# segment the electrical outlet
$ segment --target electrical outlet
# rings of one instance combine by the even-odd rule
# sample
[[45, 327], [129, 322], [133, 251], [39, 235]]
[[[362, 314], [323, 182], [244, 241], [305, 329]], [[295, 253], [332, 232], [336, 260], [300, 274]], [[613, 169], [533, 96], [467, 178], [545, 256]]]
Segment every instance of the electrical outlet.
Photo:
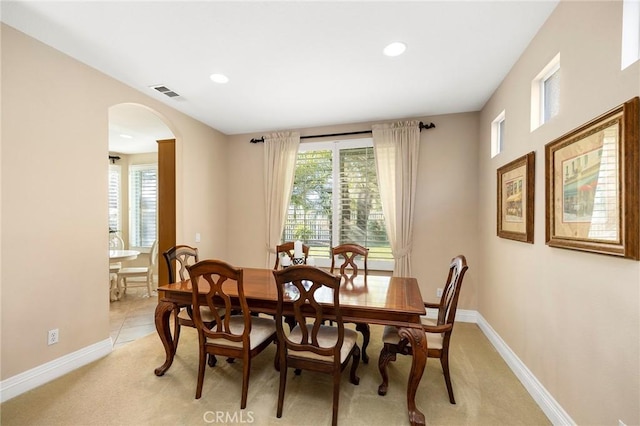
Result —
[[48, 345], [50, 345], [54, 344], [58, 342], [59, 335], [59, 331], [57, 328], [48, 331]]
[[195, 241], [196, 243], [201, 242], [201, 235], [200, 233], [196, 233], [195, 236]]
[[436, 293], [437, 297], [441, 297], [443, 292], [443, 289], [441, 288], [437, 288], [437, 289]]

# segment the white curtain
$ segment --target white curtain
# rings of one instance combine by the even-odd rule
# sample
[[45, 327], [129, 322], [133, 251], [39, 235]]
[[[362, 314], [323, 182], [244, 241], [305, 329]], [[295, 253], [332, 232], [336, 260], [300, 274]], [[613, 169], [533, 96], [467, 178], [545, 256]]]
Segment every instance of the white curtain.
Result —
[[380, 194], [387, 232], [395, 262], [393, 276], [411, 276], [411, 268], [410, 257], [412, 249], [412, 229], [415, 201], [415, 193], [417, 180], [420, 134], [419, 121], [406, 121], [395, 123], [381, 124], [372, 126], [373, 139]]
[[266, 259], [266, 267], [271, 268], [275, 262], [275, 247], [280, 243], [288, 210], [295, 174], [295, 167], [300, 139], [299, 132], [280, 132], [264, 136], [264, 167], [266, 227], [265, 243], [267, 252]]

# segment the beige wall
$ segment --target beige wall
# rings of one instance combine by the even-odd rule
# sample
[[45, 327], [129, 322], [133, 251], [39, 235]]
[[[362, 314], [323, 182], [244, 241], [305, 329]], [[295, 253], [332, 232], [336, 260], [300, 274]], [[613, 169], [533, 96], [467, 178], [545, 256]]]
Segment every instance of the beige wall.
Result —
[[[1, 310], [2, 362], [1, 379], [5, 379], [109, 338], [107, 197], [108, 109], [115, 104], [130, 102], [148, 106], [161, 115], [177, 139], [178, 240], [183, 241], [196, 229], [204, 235], [200, 247], [204, 256], [220, 256], [226, 252], [225, 208], [213, 209], [212, 199], [227, 199], [226, 161], [226, 136], [126, 86], [2, 24], [2, 159], [1, 176], [2, 188], [1, 283], [2, 301]], [[46, 344], [47, 329], [59, 328], [60, 343], [50, 346]]]
[[[479, 292], [478, 308], [480, 312], [566, 411], [579, 424], [617, 424], [620, 419], [629, 425], [640, 423], [640, 262], [589, 253], [552, 248], [545, 245], [544, 152], [545, 144], [640, 93], [640, 75], [638, 63], [620, 72], [621, 22], [622, 2], [561, 2], [554, 12], [481, 112], [480, 126], [479, 173], [480, 188], [478, 208], [480, 256], [478, 260]], [[531, 151], [536, 151], [535, 244], [531, 245], [498, 238], [495, 234], [496, 200], [496, 168]], [[548, 123], [531, 133], [529, 124], [531, 80], [559, 51], [561, 55], [560, 114]], [[490, 122], [504, 109], [506, 110], [505, 151], [490, 160]]]
[[[414, 251], [412, 257], [413, 275], [418, 278], [423, 296], [426, 300], [436, 300], [436, 287], [442, 287], [447, 275], [449, 261], [458, 254], [466, 254], [470, 269], [465, 279], [465, 288], [461, 295], [460, 307], [466, 309], [476, 309], [476, 222], [473, 215], [475, 210], [478, 187], [477, 179], [478, 113], [466, 113], [419, 118], [426, 122], [434, 122], [437, 128], [421, 131], [421, 141], [414, 227]], [[247, 266], [262, 267], [266, 265], [265, 228], [263, 144], [252, 144], [248, 141], [259, 134], [231, 136], [229, 147], [229, 162], [233, 171], [233, 177], [230, 181], [228, 218], [229, 236], [228, 258], [231, 263]], [[330, 134], [370, 129], [372, 122], [347, 125], [304, 129], [298, 129], [302, 135]]]

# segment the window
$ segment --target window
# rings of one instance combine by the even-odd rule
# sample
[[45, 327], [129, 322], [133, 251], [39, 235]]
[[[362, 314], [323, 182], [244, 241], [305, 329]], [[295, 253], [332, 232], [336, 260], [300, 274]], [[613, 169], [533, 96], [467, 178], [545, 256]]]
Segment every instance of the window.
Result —
[[491, 128], [491, 156], [492, 158], [499, 154], [503, 150], [504, 144], [505, 113], [504, 109], [497, 117], [493, 120]]
[[531, 130], [534, 130], [558, 114], [560, 106], [560, 54], [558, 53], [536, 77], [532, 82], [531, 99]]
[[543, 115], [542, 119], [543, 123], [548, 122], [550, 119], [558, 114], [559, 106], [559, 68], [558, 68], [542, 82], [543, 88], [542, 92], [543, 94]]
[[624, 69], [635, 62], [640, 58], [640, 0], [624, 0], [623, 3], [622, 28], [622, 36], [621, 69]]
[[129, 169], [129, 241], [129, 246], [139, 248], [150, 248], [157, 237], [157, 166], [153, 164], [151, 165], [132, 165]]
[[121, 231], [120, 211], [121, 201], [120, 196], [121, 174], [121, 168], [119, 165], [109, 164], [108, 187], [108, 198], [109, 220], [109, 231]]
[[345, 243], [357, 243], [370, 249], [369, 262], [372, 269], [392, 269], [393, 259], [386, 232], [378, 188], [376, 168], [372, 140], [368, 139], [353, 140], [321, 143], [305, 143], [300, 145], [291, 200], [283, 237], [284, 241], [299, 240], [310, 246], [310, 256], [315, 257], [317, 266], [329, 266], [330, 247]]

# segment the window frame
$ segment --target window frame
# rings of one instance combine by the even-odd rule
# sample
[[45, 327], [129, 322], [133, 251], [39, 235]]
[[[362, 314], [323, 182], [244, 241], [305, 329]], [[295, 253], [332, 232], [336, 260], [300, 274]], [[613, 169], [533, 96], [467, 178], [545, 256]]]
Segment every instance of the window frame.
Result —
[[[340, 216], [341, 208], [334, 208], [334, 206], [340, 206], [341, 201], [340, 186], [340, 157], [338, 154], [340, 150], [347, 149], [373, 147], [373, 138], [365, 138], [312, 142], [306, 142], [299, 144], [298, 153], [310, 151], [328, 150], [332, 150], [332, 177], [333, 181], [332, 204], [331, 214], [333, 223], [342, 224]], [[368, 270], [393, 271], [395, 260], [386, 260], [374, 259], [368, 258]], [[319, 257], [313, 256], [316, 266], [326, 268], [331, 267], [331, 258]], [[333, 226], [331, 240], [334, 241], [340, 241], [340, 226]], [[363, 263], [357, 260], [358, 267], [363, 267]], [[376, 180], [377, 178], [377, 169], [376, 171]]]
[[[532, 81], [531, 86], [531, 131], [535, 130], [556, 116], [558, 114], [551, 116], [545, 120], [545, 83], [554, 75], [560, 72], [561, 67], [560, 58], [560, 53], [557, 53], [554, 57], [538, 74]], [[558, 88], [558, 101], [560, 101], [560, 91]], [[561, 78], [560, 73], [557, 78]]]
[[625, 69], [640, 59], [640, 0], [623, 0], [622, 27], [621, 62], [621, 70]]
[[506, 120], [506, 111], [502, 109], [502, 112], [492, 121], [491, 128], [491, 158], [495, 157], [503, 151], [504, 147], [504, 131]]

